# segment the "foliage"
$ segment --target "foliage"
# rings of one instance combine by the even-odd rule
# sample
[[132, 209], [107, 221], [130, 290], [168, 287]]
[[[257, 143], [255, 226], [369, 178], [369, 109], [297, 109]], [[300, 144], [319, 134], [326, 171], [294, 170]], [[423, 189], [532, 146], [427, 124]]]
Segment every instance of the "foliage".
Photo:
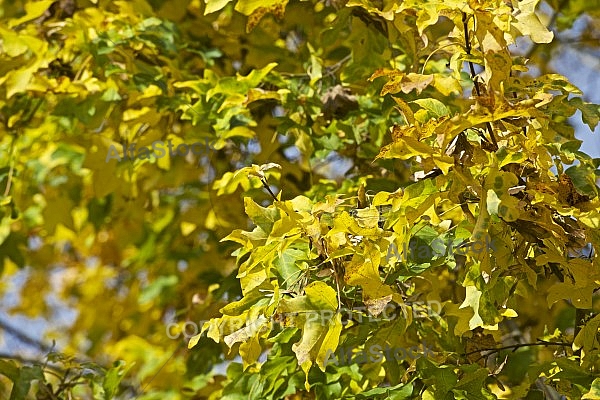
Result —
[[128, 368], [123, 361], [115, 362], [113, 366], [107, 370], [92, 362], [83, 362], [55, 353], [49, 353], [45, 364], [18, 365], [12, 360], [0, 360], [0, 373], [10, 379], [14, 383], [10, 395], [10, 400], [26, 398], [33, 383], [38, 384], [37, 399], [72, 398], [78, 385], [87, 385], [96, 399], [112, 399], [119, 389], [119, 385]]
[[[600, 161], [583, 153], [567, 119], [578, 111], [592, 131], [600, 120], [600, 106], [586, 102], [579, 88], [551, 70], [540, 54], [514, 55], [514, 49], [527, 35], [537, 50], [556, 41], [534, 0], [365, 1], [209, 0], [59, 1], [16, 2], [2, 5], [0, 103], [2, 165], [0, 169], [0, 275], [27, 274], [18, 305], [10, 312], [51, 318], [50, 294], [77, 312], [73, 325], [48, 334], [58, 341], [61, 353], [86, 357], [47, 356], [72, 371], [53, 375], [49, 364], [0, 359], [1, 389], [13, 398], [56, 396], [153, 399], [202, 398], [357, 398], [489, 399], [494, 398], [600, 398], [600, 347], [597, 291], [600, 287], [600, 220], [598, 188]], [[409, 349], [426, 340], [435, 356], [342, 365], [327, 362], [327, 354], [339, 347], [365, 349], [375, 345]], [[169, 141], [175, 145], [211, 141], [211, 154], [106, 161], [109, 150]], [[559, 28], [570, 27], [580, 14], [597, 12], [589, 1], [549, 1]], [[380, 318], [385, 309], [408, 309], [419, 301], [443, 303], [440, 316]], [[184, 348], [189, 327], [206, 320], [201, 329]], [[364, 310], [342, 319], [344, 309]], [[216, 366], [228, 365], [224, 376]]]

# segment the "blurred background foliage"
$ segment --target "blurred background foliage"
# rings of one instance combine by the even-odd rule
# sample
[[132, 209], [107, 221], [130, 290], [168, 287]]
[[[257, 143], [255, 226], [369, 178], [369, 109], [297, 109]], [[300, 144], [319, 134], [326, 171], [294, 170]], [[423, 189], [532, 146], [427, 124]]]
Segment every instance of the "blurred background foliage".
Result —
[[[233, 243], [219, 241], [236, 228], [249, 229], [252, 225], [245, 213], [243, 195], [266, 207], [273, 200], [258, 181], [232, 183], [234, 171], [253, 164], [278, 163], [282, 170], [272, 173], [272, 190], [289, 200], [303, 193], [314, 201], [330, 194], [355, 195], [362, 183], [370, 195], [409, 184], [418, 170], [409, 160], [373, 159], [391, 139], [390, 126], [406, 123], [390, 96], [380, 96], [385, 80], [368, 80], [377, 69], [386, 67], [414, 73], [445, 73], [449, 60], [438, 44], [454, 27], [446, 18], [419, 32], [413, 17], [404, 15], [392, 22], [382, 17], [388, 1], [293, 1], [163, 0], [103, 1], [66, 0], [14, 1], [0, 5], [0, 268], [1, 324], [0, 394], [14, 398], [65, 398], [71, 392], [74, 397], [160, 399], [207, 398], [228, 383], [230, 398], [239, 398], [258, 376], [241, 372], [241, 364], [233, 364], [226, 375], [224, 364], [236, 356], [225, 344], [202, 338], [199, 346], [187, 351], [187, 339], [179, 331], [219, 315], [219, 309], [241, 296]], [[538, 9], [544, 23], [557, 33], [554, 41], [543, 45], [520, 39], [514, 50], [528, 59], [533, 75], [555, 72], [552, 62], [561, 58], [566, 48], [594, 58], [595, 77], [598, 72], [600, 1], [546, 1]], [[155, 159], [107, 160], [108, 148], [149, 147], [157, 140], [178, 144], [210, 141], [206, 154]], [[560, 326], [572, 310], [539, 313], [540, 305], [529, 305], [536, 327]], [[428, 88], [423, 92], [455, 112], [460, 111], [462, 97]], [[300, 370], [282, 355], [277, 364], [280, 372], [290, 364], [289, 381], [301, 389], [305, 381]], [[468, 72], [462, 71], [461, 86], [470, 91], [472, 84]], [[402, 94], [406, 103], [420, 98], [418, 91]], [[289, 347], [294, 340], [288, 338], [280, 347]]]

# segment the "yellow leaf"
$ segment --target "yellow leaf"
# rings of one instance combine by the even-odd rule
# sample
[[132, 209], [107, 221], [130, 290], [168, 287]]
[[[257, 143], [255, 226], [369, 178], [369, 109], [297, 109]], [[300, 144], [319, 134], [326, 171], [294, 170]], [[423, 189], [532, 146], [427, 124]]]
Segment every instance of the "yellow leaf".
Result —
[[562, 283], [559, 282], [550, 287], [547, 298], [547, 302], [549, 307], [553, 304], [561, 300], [570, 299], [575, 307], [583, 309], [590, 308], [592, 307], [592, 296], [593, 292], [596, 287], [594, 283], [586, 285], [579, 285], [566, 282]]
[[405, 101], [399, 98], [395, 97], [393, 97], [394, 101], [396, 102], [398, 106], [400, 111], [403, 115], [408, 124], [413, 125], [415, 124], [415, 120], [413, 112]]
[[587, 322], [578, 334], [574, 341], [573, 345], [574, 349], [578, 349], [583, 348], [586, 353], [598, 348], [598, 341], [596, 337], [600, 328], [600, 313]]
[[499, 51], [488, 51], [484, 54], [485, 66], [485, 81], [489, 88], [493, 90], [500, 91], [501, 87], [510, 77], [512, 64], [512, 60], [510, 55], [506, 49], [503, 49]]
[[478, 327], [481, 327], [485, 329], [494, 330], [498, 330], [498, 325], [485, 325], [479, 313], [480, 309], [480, 303], [482, 292], [478, 290], [475, 286], [466, 286], [466, 296], [464, 301], [459, 308], [462, 309], [468, 307], [472, 308], [474, 313], [472, 318], [469, 321], [469, 329], [472, 330]]
[[498, 207], [497, 212], [498, 216], [508, 222], [513, 222], [519, 219], [520, 215], [519, 204], [519, 200], [516, 198], [507, 194], [506, 194], [501, 197], [501, 201]]
[[392, 294], [391, 288], [384, 283], [379, 273], [379, 268], [381, 261], [381, 252], [372, 244], [368, 242], [365, 245], [364, 257], [357, 254], [353, 258], [346, 266], [344, 278], [348, 285], [358, 285], [362, 287], [363, 291], [363, 299], [366, 301], [374, 299], [378, 299]]
[[337, 296], [335, 290], [331, 287], [323, 282], [315, 281], [305, 287], [305, 292], [307, 297], [311, 304], [315, 306], [318, 309], [323, 309], [336, 310], [338, 306], [337, 301]]
[[245, 341], [240, 344], [239, 352], [242, 358], [243, 364], [243, 368], [246, 369], [249, 365], [253, 364], [257, 361], [259, 357], [262, 352], [262, 347], [261, 347], [258, 335], [254, 335]]
[[56, 1], [54, 0], [40, 0], [42, 1], [30, 2], [26, 2], [24, 5], [26, 13], [24, 16], [15, 20], [11, 20], [8, 24], [9, 27], [12, 28], [25, 22], [30, 21], [39, 17], [46, 12], [51, 5]]
[[127, 109], [123, 114], [123, 120], [125, 121], [129, 121], [140, 118], [141, 117], [147, 114], [152, 111], [149, 107], [143, 107], [140, 109]]
[[188, 343], [188, 349], [190, 349], [197, 345], [197, 344], [202, 336], [202, 333], [200, 333], [196, 335], [192, 337], [191, 337]]
[[224, 337], [224, 342], [231, 348], [235, 343], [247, 341], [261, 331], [261, 330], [268, 322], [267, 318], [263, 315], [258, 315], [256, 319], [247, 321], [244, 327]]
[[497, 215], [498, 213], [498, 208], [500, 201], [500, 200], [497, 195], [493, 190], [489, 189], [487, 192], [487, 197], [486, 201], [487, 209], [488, 213], [492, 215]]
[[411, 137], [402, 137], [400, 141], [392, 144], [388, 152], [384, 158], [396, 158], [404, 160], [408, 159], [415, 156], [431, 156], [434, 150], [428, 145], [424, 143], [420, 142], [416, 139]]
[[600, 400], [600, 378], [596, 378], [592, 383], [592, 385], [590, 391], [582, 396], [581, 400]]
[[9, 72], [7, 76], [6, 84], [7, 88], [7, 99], [11, 98], [14, 94], [19, 93], [26, 91], [29, 83], [33, 75], [38, 68], [32, 67], [25, 69], [21, 69], [14, 71]]
[[221, 135], [220, 136], [221, 139], [227, 139], [233, 137], [255, 138], [255, 132], [249, 128], [245, 126], [237, 126], [232, 129]]
[[518, 317], [518, 315], [516, 311], [512, 309], [506, 309], [501, 312], [502, 317], [503, 316], [509, 318], [514, 318]]
[[523, 0], [512, 3], [519, 10], [515, 13], [517, 22], [513, 22], [513, 24], [522, 34], [530, 36], [532, 41], [539, 43], [550, 43], [553, 39], [553, 33], [546, 28], [541, 22], [535, 13], [535, 9], [540, 0]]
[[441, 94], [445, 96], [449, 96], [453, 94], [457, 94], [462, 93], [462, 87], [459, 80], [452, 76], [445, 76], [441, 74], [434, 74], [434, 80], [432, 84], [436, 90], [438, 90]]
[[26, 36], [19, 35], [12, 31], [3, 29], [0, 26], [0, 34], [2, 38], [2, 49], [8, 56], [13, 57], [17, 57], [27, 52], [29, 48], [27, 41], [25, 40]]
[[454, 159], [453, 157], [445, 156], [434, 155], [433, 160], [434, 164], [441, 170], [444, 175], [447, 175], [450, 169], [450, 168], [454, 166]]
[[418, 96], [427, 86], [432, 83], [434, 79], [434, 75], [425, 75], [410, 73], [403, 78], [401, 87], [403, 92], [407, 94], [411, 92], [412, 90], [416, 90]]
[[206, 4], [204, 14], [205, 15], [218, 11], [225, 7], [226, 5], [232, 1], [233, 0], [205, 0]]
[[180, 229], [181, 231], [183, 236], [187, 236], [191, 233], [196, 229], [197, 225], [189, 222], [183, 221], [182, 221], [180, 225]]

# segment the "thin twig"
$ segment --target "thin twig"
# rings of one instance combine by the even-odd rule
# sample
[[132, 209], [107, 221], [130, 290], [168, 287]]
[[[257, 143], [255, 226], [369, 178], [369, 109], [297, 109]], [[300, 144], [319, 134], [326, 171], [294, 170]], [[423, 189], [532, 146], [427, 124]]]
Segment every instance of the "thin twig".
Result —
[[14, 166], [12, 162], [10, 164], [9, 171], [7, 179], [7, 183], [5, 189], [4, 194], [5, 198], [10, 192], [12, 178], [13, 174]]
[[93, 58], [92, 55], [89, 55], [83, 62], [75, 75], [73, 79], [73, 81], [78, 81], [81, 77], [83, 73], [85, 67], [87, 67], [87, 66]]
[[27, 358], [19, 355], [7, 353], [0, 353], [0, 359], [11, 360], [17, 361], [23, 364], [30, 364], [43, 366], [45, 370], [46, 369], [52, 370], [59, 373], [64, 374], [66, 370], [57, 366], [50, 364], [45, 363], [39, 360]]
[[159, 369], [141, 389], [138, 393], [134, 399], [135, 400], [142, 394], [143, 394], [150, 384], [160, 373], [166, 365], [175, 355], [179, 350], [181, 347], [181, 343], [180, 343], [175, 350], [171, 355]]
[[341, 293], [339, 279], [340, 281], [339, 272], [339, 268], [336, 268], [334, 261], [333, 259], [331, 262], [334, 269], [334, 274], [336, 285], [337, 290], [337, 294], [338, 308], [337, 306], [338, 312], [341, 308]]
[[[468, 29], [468, 18], [467, 14], [463, 11], [463, 18], [462, 18], [464, 30], [465, 50], [468, 56], [471, 56], [471, 47]], [[480, 97], [481, 95], [480, 89], [476, 77], [476, 73], [472, 61], [468, 59], [468, 63], [471, 75], [477, 95]]]
[[352, 54], [351, 53], [346, 56], [334, 64], [325, 68], [326, 72], [326, 73], [330, 74], [337, 71], [344, 63], [348, 61], [352, 58]]
[[[344, 63], [352, 59], [352, 54], [349, 54], [343, 58], [335, 63], [331, 65], [324, 68], [324, 73], [321, 75], [331, 75], [339, 70]], [[300, 73], [296, 74], [290, 73], [280, 73], [282, 76], [290, 78], [297, 78], [308, 79], [311, 77], [306, 73]]]
[[265, 178], [260, 178], [261, 182], [265, 188], [269, 193], [275, 201], [279, 201], [278, 200], [276, 196], [272, 191], [269, 186]]
[[[337, 310], [338, 312], [341, 308], [341, 293], [339, 281], [339, 267], [338, 269], [335, 262], [338, 260], [332, 259], [330, 261], [330, 262], [332, 266], [334, 278], [335, 280], [337, 291], [337, 298], [338, 304]], [[327, 258], [328, 260], [330, 257], [329, 253], [327, 247], [327, 246], [323, 238], [321, 238], [321, 244]]]
[[423, 75], [425, 70], [426, 65], [432, 56], [438, 51], [451, 46], [455, 45], [455, 43], [449, 43], [445, 45], [437, 48], [431, 53], [428, 56], [424, 62], [423, 65], [421, 72], [421, 75]]
[[503, 350], [509, 349], [513, 349], [513, 351], [517, 349], [522, 347], [539, 346], [556, 346], [571, 347], [573, 343], [563, 342], [550, 342], [542, 341], [535, 343], [525, 343], [505, 346], [497, 348], [492, 348], [480, 349], [462, 354], [465, 356], [482, 352], [491, 352], [484, 356], [488, 356], [491, 354], [497, 353]]
[[8, 324], [7, 322], [0, 319], [0, 327], [4, 330], [10, 335], [14, 337], [21, 342], [36, 348], [44, 353], [48, 353], [53, 351], [53, 347], [33, 338], [32, 338], [22, 331]]
[[[49, 345], [39, 340], [32, 338], [19, 329], [12, 326], [0, 318], [0, 327], [7, 333], [19, 341], [37, 349], [42, 353], [48, 354], [53, 353], [63, 354], [56, 350], [54, 340], [52, 345]], [[72, 357], [70, 360], [79, 364], [82, 364], [91, 362], [105, 369], [110, 369], [111, 367], [103, 364], [99, 361], [93, 361], [85, 356], [81, 356], [79, 357]], [[50, 366], [48, 361], [39, 364], [43, 367]], [[0, 354], [0, 359], [4, 356], [13, 356], [5, 354]], [[19, 360], [19, 356], [14, 356], [13, 359]], [[27, 359], [23, 359], [25, 362]]]

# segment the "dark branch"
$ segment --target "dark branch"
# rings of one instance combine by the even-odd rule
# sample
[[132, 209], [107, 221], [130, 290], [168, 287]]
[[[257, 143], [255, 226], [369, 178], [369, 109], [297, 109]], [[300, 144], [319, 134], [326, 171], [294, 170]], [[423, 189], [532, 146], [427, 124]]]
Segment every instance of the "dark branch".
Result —
[[272, 191], [265, 178], [260, 178], [261, 182], [265, 188], [269, 193], [275, 201], [279, 201], [278, 200], [276, 196]]
[[47, 353], [51, 352], [54, 349], [50, 346], [30, 337], [26, 334], [18, 329], [8, 324], [7, 322], [0, 319], [0, 327], [4, 330], [10, 335], [14, 337], [21, 342], [38, 349], [42, 352]]
[[488, 348], [480, 349], [463, 354], [463, 356], [467, 356], [473, 354], [484, 352], [490, 352], [479, 358], [478, 360], [484, 357], [486, 357], [492, 354], [497, 353], [503, 350], [510, 349], [514, 351], [519, 348], [523, 347], [540, 346], [554, 346], [571, 347], [573, 343], [563, 342], [549, 342], [540, 340], [539, 342], [535, 343], [525, 343], [505, 346], [497, 348]]
[[23, 364], [28, 364], [44, 366], [46, 368], [62, 374], [64, 374], [66, 370], [57, 366], [43, 362], [39, 360], [22, 357], [23, 356], [7, 353], [0, 353], [0, 359], [10, 360], [14, 360], [19, 362]]
[[[468, 22], [469, 16], [463, 11], [463, 19], [462, 17], [464, 32], [465, 46], [465, 50], [470, 59], [471, 53], [472, 47], [471, 45], [468, 28]], [[481, 92], [474, 67], [473, 62], [469, 59], [467, 62], [468, 63], [471, 76], [477, 96], [481, 98]], [[493, 145], [495, 150], [499, 148], [493, 130], [493, 128], [490, 122], [486, 122], [486, 127], [488, 131]], [[482, 139], [489, 143], [489, 142], [483, 135], [479, 135]]]

